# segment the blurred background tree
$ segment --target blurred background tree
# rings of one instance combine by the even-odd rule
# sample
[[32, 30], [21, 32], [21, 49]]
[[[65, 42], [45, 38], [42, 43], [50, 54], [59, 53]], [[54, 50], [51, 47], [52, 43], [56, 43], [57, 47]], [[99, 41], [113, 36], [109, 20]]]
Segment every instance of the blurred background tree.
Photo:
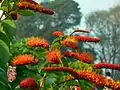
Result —
[[35, 16], [31, 16], [26, 18], [27, 17], [21, 17], [21, 19], [17, 21], [16, 22], [18, 30], [17, 32], [18, 36], [18, 39], [25, 37], [32, 36], [40, 36], [44, 37], [50, 41], [51, 41], [52, 37], [51, 36], [52, 32], [57, 30], [64, 31], [67, 29], [68, 29], [79, 24], [80, 24], [81, 19], [82, 15], [80, 11], [79, 4], [75, 2], [72, 0], [54, 0], [54, 1], [43, 3], [46, 7], [50, 8], [56, 12], [55, 14], [50, 16], [48, 15], [41, 15], [41, 13], [36, 13]]
[[[113, 6], [115, 7], [108, 9], [110, 10], [102, 11], [98, 11], [90, 13], [86, 18], [86, 28], [90, 28], [93, 33], [93, 35], [98, 37], [101, 38], [101, 42], [97, 45], [89, 44], [88, 42], [89, 47], [93, 49], [97, 54], [97, 55], [101, 61], [99, 62], [104, 62], [111, 63], [116, 64], [114, 63], [120, 64], [120, 54], [119, 56], [120, 52], [120, 17], [119, 19], [120, 15], [120, 7], [118, 4], [117, 6]], [[116, 71], [112, 71], [112, 75], [114, 79], [120, 80], [120, 73]]]
[[[55, 14], [51, 16], [45, 15], [40, 15], [43, 13], [36, 13], [35, 16], [24, 17], [22, 16], [19, 21], [18, 19], [16, 22], [17, 28], [17, 36], [18, 34], [17, 40], [25, 37], [32, 36], [40, 36], [45, 38], [50, 42], [52, 39], [52, 35], [51, 37], [52, 32], [58, 30], [62, 31], [66, 31], [66, 30], [74, 27], [80, 24], [81, 18], [82, 18], [82, 14], [80, 10], [79, 4], [72, 0], [56, 0], [52, 1], [48, 0], [45, 0], [44, 4], [43, 2], [42, 4], [47, 7], [52, 9], [55, 10], [56, 13]], [[120, 63], [119, 59], [120, 57], [119, 52], [120, 54], [120, 44], [119, 46], [120, 40], [120, 18], [119, 20], [120, 12], [120, 6], [118, 5], [114, 7], [109, 9], [110, 10], [99, 11], [93, 12], [89, 14], [86, 18], [86, 28], [87, 28], [91, 29], [92, 33], [92, 35], [97, 37], [101, 38], [101, 42], [96, 45], [92, 44], [86, 43], [89, 47], [82, 47], [80, 51], [88, 51], [94, 54], [98, 60], [101, 60], [98, 62], [116, 63]], [[111, 72], [115, 74], [112, 74], [114, 78], [119, 80], [120, 78], [120, 76], [116, 76], [120, 73], [115, 71], [116, 72]], [[82, 46], [82, 42], [78, 45]]]

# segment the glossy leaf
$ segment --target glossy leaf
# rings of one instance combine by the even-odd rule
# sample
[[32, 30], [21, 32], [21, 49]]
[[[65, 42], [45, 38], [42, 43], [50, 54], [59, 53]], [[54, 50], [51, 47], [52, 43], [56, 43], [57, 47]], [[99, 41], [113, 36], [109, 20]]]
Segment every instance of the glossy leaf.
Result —
[[1, 67], [0, 69], [0, 90], [8, 90], [8, 85], [7, 74]]
[[16, 29], [15, 31], [16, 27], [13, 21], [8, 19], [7, 20], [3, 20], [2, 23], [3, 29], [10, 40], [13, 40], [14, 36], [15, 38]]
[[4, 25], [4, 23], [8, 25], [13, 28], [17, 28], [16, 27], [13, 21], [8, 19], [2, 21], [3, 23]]
[[27, 16], [34, 16], [34, 12], [30, 10], [21, 10], [18, 12], [20, 15]]
[[4, 0], [1, 6], [8, 6], [8, 4], [10, 0]]
[[2, 7], [0, 7], [0, 10], [7, 12], [8, 12], [8, 7], [4, 6]]
[[50, 85], [54, 83], [56, 80], [57, 79], [50, 77], [52, 78], [46, 78], [46, 82], [45, 80], [46, 84], [46, 85]]
[[9, 47], [10, 45], [10, 40], [9, 39], [4, 33], [0, 32], [0, 39], [4, 41]]
[[0, 40], [0, 67], [2, 64], [6, 64], [8, 62], [9, 58], [9, 49], [7, 45], [6, 45], [4, 41]]

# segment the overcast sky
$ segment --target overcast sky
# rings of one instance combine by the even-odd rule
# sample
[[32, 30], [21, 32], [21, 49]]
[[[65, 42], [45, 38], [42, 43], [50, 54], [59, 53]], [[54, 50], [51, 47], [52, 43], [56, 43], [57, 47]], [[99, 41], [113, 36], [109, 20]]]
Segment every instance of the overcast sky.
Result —
[[88, 13], [98, 10], [106, 10], [115, 5], [119, 3], [120, 3], [120, 0], [73, 0], [77, 2], [78, 2], [81, 8], [81, 12], [83, 13], [83, 17], [81, 23], [81, 28], [85, 28], [84, 19], [84, 18]]
[[[73, 0], [77, 2], [78, 2], [80, 7], [81, 7], [81, 11], [83, 15], [81, 23], [81, 27], [80, 25], [81, 28], [85, 28], [85, 24], [84, 23], [85, 19], [84, 18], [88, 13], [98, 10], [106, 10], [115, 5], [119, 3], [120, 3], [120, 0]], [[42, 1], [46, 1], [44, 0], [35, 0], [39, 2]]]

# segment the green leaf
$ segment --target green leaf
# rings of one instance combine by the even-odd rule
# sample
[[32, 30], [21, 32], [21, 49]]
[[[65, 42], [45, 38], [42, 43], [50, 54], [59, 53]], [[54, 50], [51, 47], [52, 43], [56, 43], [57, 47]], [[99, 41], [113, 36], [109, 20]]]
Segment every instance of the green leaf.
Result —
[[69, 61], [67, 59], [63, 58], [62, 57], [62, 62], [64, 66], [68, 67], [68, 65]]
[[3, 7], [4, 6], [8, 6], [9, 2], [9, 0], [4, 0], [1, 6]]
[[[2, 84], [6, 86], [8, 84], [7, 73], [3, 70], [5, 69], [0, 68], [0, 80], [1, 84]], [[2, 83], [3, 82], [5, 83]]]
[[18, 86], [20, 85], [16, 86], [14, 90], [23, 90]]
[[72, 80], [67, 82], [64, 84], [67, 86], [76, 86], [80, 84], [75, 80]]
[[46, 81], [46, 85], [50, 85], [54, 83], [56, 80], [57, 79], [50, 77], [52, 78], [46, 78], [45, 83]]
[[9, 47], [10, 45], [10, 40], [9, 39], [4, 33], [0, 32], [0, 39], [4, 41]]
[[0, 40], [0, 67], [2, 64], [6, 64], [8, 62], [9, 58], [9, 49], [7, 45], [6, 45], [4, 41]]
[[13, 21], [8, 19], [7, 20], [3, 20], [2, 23], [3, 29], [9, 39], [12, 41], [15, 36], [16, 32], [16, 27]]
[[3, 23], [4, 25], [4, 23], [8, 25], [13, 28], [16, 28], [14, 21], [7, 19], [6, 19], [2, 21]]
[[80, 83], [82, 90], [87, 90], [85, 89], [90, 90], [92, 89], [89, 89], [93, 87], [93, 85], [92, 84], [84, 80], [80, 80]]
[[0, 6], [0, 10], [7, 12], [8, 12], [8, 7], [4, 6], [2, 6], [1, 8]]
[[7, 74], [1, 67], [0, 69], [0, 90], [8, 90], [8, 83]]
[[34, 16], [34, 12], [30, 10], [21, 10], [18, 12], [20, 15], [27, 16]]
[[6, 46], [5, 42], [0, 39], [0, 90], [8, 90], [8, 84], [7, 73], [6, 73], [7, 71], [6, 66], [7, 61], [8, 63], [9, 57], [9, 49], [7, 45]]
[[16, 88], [18, 89], [13, 89], [16, 90], [24, 90], [20, 88]]

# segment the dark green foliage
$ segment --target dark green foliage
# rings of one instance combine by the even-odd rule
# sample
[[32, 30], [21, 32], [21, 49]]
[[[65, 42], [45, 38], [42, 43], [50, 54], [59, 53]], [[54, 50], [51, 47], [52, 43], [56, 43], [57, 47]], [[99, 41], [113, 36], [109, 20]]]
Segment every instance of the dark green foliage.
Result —
[[0, 40], [0, 90], [5, 89], [3, 90], [7, 90], [8, 89], [8, 85], [7, 74], [7, 64], [6, 63], [8, 62], [9, 58], [9, 51], [8, 46], [3, 42], [5, 41]]

